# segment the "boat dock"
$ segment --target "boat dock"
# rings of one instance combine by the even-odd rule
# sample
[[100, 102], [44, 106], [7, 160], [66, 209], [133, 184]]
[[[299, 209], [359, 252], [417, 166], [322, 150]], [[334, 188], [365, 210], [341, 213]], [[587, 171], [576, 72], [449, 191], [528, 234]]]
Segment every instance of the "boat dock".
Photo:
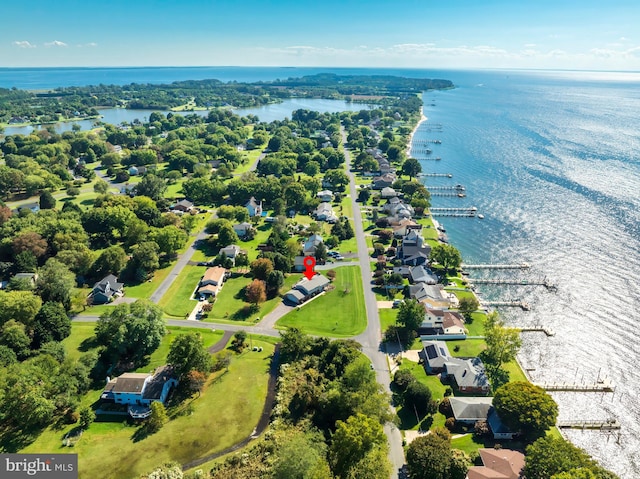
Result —
[[508, 300], [506, 301], [482, 301], [480, 305], [484, 307], [489, 306], [493, 306], [514, 307], [519, 307], [525, 311], [530, 311], [531, 307], [529, 303], [519, 300]]
[[431, 193], [432, 198], [433, 197], [458, 197], [462, 198], [467, 196], [466, 195], [463, 191], [459, 192], [436, 192], [438, 191]]
[[413, 144], [419, 145], [432, 144], [441, 144], [442, 142], [441, 140], [437, 139], [415, 139], [414, 141], [413, 139]]
[[551, 337], [555, 336], [555, 331], [552, 330], [547, 328], [541, 327], [527, 327], [525, 328], [520, 328], [521, 333], [522, 332], [541, 332], [545, 334], [546, 336]]
[[521, 269], [527, 269], [531, 266], [527, 263], [521, 263], [519, 264], [462, 264], [460, 268], [464, 270], [467, 269], [494, 269], [498, 270]]
[[547, 279], [541, 280], [534, 280], [532, 281], [524, 279], [520, 280], [516, 279], [491, 279], [471, 278], [467, 278], [467, 281], [474, 284], [506, 285], [527, 286], [541, 286], [545, 287], [548, 291], [557, 291], [557, 286], [551, 283]]
[[617, 430], [621, 429], [621, 424], [615, 419], [611, 419], [607, 420], [586, 420], [564, 421], [558, 421], [557, 426], [559, 428], [581, 429], [602, 430]]
[[450, 207], [446, 207], [430, 208], [431, 213], [460, 212], [477, 212], [477, 208], [473, 206], [472, 207], [460, 208]]
[[476, 213], [472, 211], [468, 211], [466, 212], [461, 212], [457, 213], [451, 212], [431, 213], [432, 218], [433, 217], [456, 217], [463, 218], [475, 217]]
[[411, 154], [413, 155], [418, 154], [427, 154], [427, 155], [432, 153], [432, 150], [427, 148], [413, 148], [412, 146], [411, 150]]
[[460, 184], [456, 184], [458, 185], [450, 186], [426, 186], [426, 188], [430, 191], [453, 191], [451, 190], [460, 191], [464, 191], [465, 187]]
[[591, 384], [554, 383], [537, 383], [536, 385], [547, 391], [589, 392], [612, 392], [615, 390], [615, 386], [606, 378]]
[[452, 178], [453, 176], [453, 174], [449, 173], [422, 173], [417, 176], [422, 177], [441, 177]]

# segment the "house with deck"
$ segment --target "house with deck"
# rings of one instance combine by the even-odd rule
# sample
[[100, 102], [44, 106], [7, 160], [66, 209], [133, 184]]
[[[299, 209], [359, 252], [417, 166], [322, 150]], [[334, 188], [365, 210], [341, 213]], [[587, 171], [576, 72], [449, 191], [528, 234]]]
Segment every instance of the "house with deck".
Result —
[[151, 412], [150, 406], [153, 401], [158, 401], [164, 404], [168, 397], [171, 388], [177, 386], [178, 382], [174, 375], [173, 366], [165, 365], [157, 369], [153, 374], [147, 373], [125, 373], [113, 379], [107, 378], [107, 384], [101, 395], [101, 400], [118, 404], [128, 405], [128, 413], [135, 418], [147, 418]]

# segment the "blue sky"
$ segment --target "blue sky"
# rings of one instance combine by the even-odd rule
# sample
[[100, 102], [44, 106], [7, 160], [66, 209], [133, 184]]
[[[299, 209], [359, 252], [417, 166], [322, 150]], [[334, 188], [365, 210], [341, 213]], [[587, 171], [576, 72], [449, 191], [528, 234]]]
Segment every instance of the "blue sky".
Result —
[[30, 0], [6, 2], [2, 9], [3, 22], [0, 31], [0, 67], [31, 66], [199, 66], [203, 65], [272, 66], [361, 66], [435, 68], [531, 68], [640, 71], [640, 5], [637, 0], [582, 1], [472, 0], [325, 1], [223, 0]]

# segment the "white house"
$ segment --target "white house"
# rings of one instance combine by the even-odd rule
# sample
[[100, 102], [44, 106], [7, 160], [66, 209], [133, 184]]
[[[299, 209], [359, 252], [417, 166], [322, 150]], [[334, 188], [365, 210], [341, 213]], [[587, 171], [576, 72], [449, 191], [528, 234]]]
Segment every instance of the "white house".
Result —
[[150, 404], [154, 401], [158, 401], [164, 404], [167, 398], [171, 388], [177, 386], [178, 382], [173, 373], [173, 368], [170, 366], [162, 366], [156, 370], [154, 374], [142, 373], [125, 373], [111, 380], [109, 380], [101, 396], [101, 400], [129, 405], [129, 414], [137, 418], [142, 418], [147, 417], [150, 413]]
[[332, 191], [328, 190], [323, 190], [318, 192], [316, 196], [319, 198], [321, 202], [329, 202], [333, 201], [334, 197], [334, 195]]
[[325, 221], [331, 223], [335, 223], [338, 219], [332, 208], [330, 203], [326, 202], [322, 202], [324, 203], [320, 203], [314, 212], [315, 219], [319, 221]]
[[200, 298], [215, 297], [223, 286], [226, 271], [223, 267], [216, 266], [207, 269], [200, 282], [197, 292]]

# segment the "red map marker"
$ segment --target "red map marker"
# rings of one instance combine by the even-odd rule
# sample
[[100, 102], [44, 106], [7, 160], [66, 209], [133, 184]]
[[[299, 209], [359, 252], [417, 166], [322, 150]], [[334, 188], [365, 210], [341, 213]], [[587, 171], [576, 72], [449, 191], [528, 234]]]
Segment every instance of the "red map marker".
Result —
[[303, 263], [305, 267], [305, 270], [304, 275], [308, 278], [306, 279], [311, 280], [315, 275], [314, 268], [316, 264], [316, 262], [315, 258], [311, 256], [308, 256], [304, 258]]

